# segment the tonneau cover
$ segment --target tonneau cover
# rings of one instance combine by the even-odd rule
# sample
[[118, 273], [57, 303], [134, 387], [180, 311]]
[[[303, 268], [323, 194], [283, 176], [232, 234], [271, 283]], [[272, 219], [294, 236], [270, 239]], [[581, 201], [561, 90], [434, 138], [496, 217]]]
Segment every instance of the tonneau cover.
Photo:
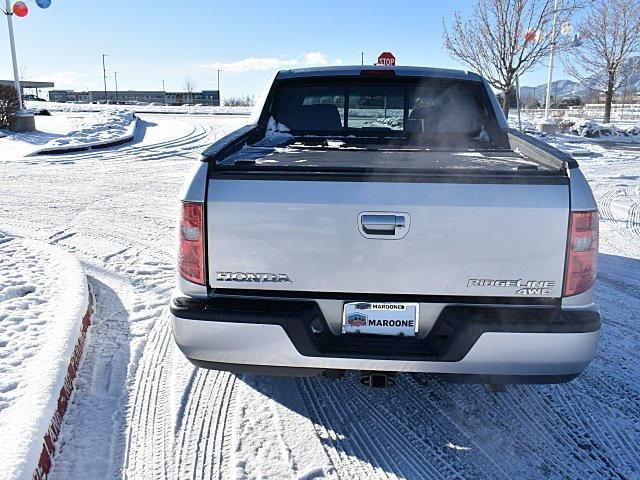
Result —
[[550, 167], [536, 163], [515, 152], [507, 150], [495, 151], [452, 151], [397, 149], [370, 149], [354, 147], [336, 148], [313, 148], [295, 146], [272, 147], [246, 146], [223, 160], [218, 164], [230, 166], [247, 163], [265, 167], [277, 167], [372, 168], [401, 168], [426, 170], [439, 169], [461, 169], [503, 171], [515, 171], [519, 169], [530, 169], [542, 171], [551, 171]]

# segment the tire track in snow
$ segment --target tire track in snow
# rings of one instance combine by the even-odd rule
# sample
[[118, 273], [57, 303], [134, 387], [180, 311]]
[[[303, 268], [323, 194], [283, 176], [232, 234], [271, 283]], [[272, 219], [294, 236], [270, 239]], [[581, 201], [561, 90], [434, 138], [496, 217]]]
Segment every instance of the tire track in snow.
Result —
[[[438, 448], [430, 442], [426, 442], [404, 423], [401, 418], [396, 417], [382, 402], [373, 401], [365, 396], [357, 384], [350, 391], [371, 414], [376, 423], [374, 423], [376, 435], [376, 439], [370, 439], [373, 445], [378, 444], [380, 438], [385, 439], [384, 445], [391, 446], [395, 453], [391, 458], [395, 457], [399, 459], [395, 461], [393, 466], [389, 471], [406, 476], [405, 471], [413, 471], [418, 476], [414, 478], [451, 479], [460, 478], [459, 474], [450, 465], [443, 461], [437, 452]], [[422, 443], [425, 448], [416, 448], [408, 458], [405, 453], [407, 443], [415, 447], [415, 443]], [[424, 453], [425, 449], [434, 455], [428, 458]], [[383, 456], [388, 452], [382, 452]]]
[[[403, 416], [394, 413], [410, 400], [417, 400], [415, 392], [409, 394], [400, 384], [387, 392], [367, 390], [357, 382], [353, 375], [348, 380], [331, 382], [321, 379], [306, 379], [301, 382], [301, 388], [306, 390], [306, 400], [315, 416], [314, 420], [319, 436], [330, 440], [329, 453], [341, 477], [350, 478], [356, 461], [365, 472], [355, 478], [463, 478], [462, 474], [441, 454], [447, 443], [442, 440], [439, 446], [430, 437], [418, 434], [423, 429], [414, 427], [421, 422], [414, 411]], [[340, 431], [348, 432], [352, 436], [342, 435]], [[325, 399], [326, 403], [319, 403], [318, 398]], [[366, 469], [375, 469], [375, 475]], [[396, 398], [392, 392], [399, 393]], [[430, 424], [427, 429], [433, 429]]]
[[[545, 469], [541, 473], [546, 476], [552, 471], [558, 472], [571, 471], [566, 460], [569, 456], [558, 450], [556, 442], [561, 435], [555, 435], [554, 426], [546, 420], [547, 413], [536, 406], [537, 401], [530, 402], [530, 398], [535, 392], [520, 392], [521, 388], [517, 386], [511, 386], [506, 393], [492, 394], [484, 393], [484, 386], [448, 384], [433, 378], [422, 397], [429, 405], [429, 409], [435, 412], [440, 411], [451, 425], [447, 425], [447, 435], [450, 439], [455, 432], [464, 437], [472, 452], [477, 451], [482, 455], [475, 462], [453, 459], [456, 465], [463, 461], [462, 466], [470, 467], [475, 463], [482, 473], [474, 472], [465, 472], [464, 476], [473, 478], [486, 476], [505, 479], [535, 476], [532, 469]], [[509, 438], [509, 447], [518, 453], [519, 458], [526, 452], [528, 463], [523, 464], [522, 460], [510, 462], [512, 453], [505, 451], [502, 443], [505, 436]], [[413, 394], [409, 398], [417, 408], [424, 408], [424, 404], [418, 403], [419, 396]], [[428, 428], [432, 424], [427, 422], [423, 428]], [[423, 417], [416, 417], [416, 421], [420, 421]], [[421, 387], [413, 386], [414, 390]]]
[[185, 392], [184, 405], [184, 414], [177, 418], [175, 426], [179, 429], [176, 433], [177, 440], [175, 449], [176, 453], [176, 473], [180, 476], [187, 474], [193, 470], [192, 461], [193, 457], [189, 455], [185, 456], [184, 452], [189, 452], [195, 450], [195, 446], [191, 443], [195, 441], [194, 436], [188, 435], [188, 429], [183, 425], [190, 425], [194, 422], [195, 414], [203, 395], [203, 390], [202, 385], [206, 380], [207, 374], [198, 369], [194, 369], [195, 376], [189, 392]]
[[[407, 418], [411, 418], [411, 423], [407, 426], [410, 430], [422, 433], [421, 439], [426, 445], [425, 450], [436, 452], [441, 451], [447, 448], [448, 455], [440, 454], [438, 458], [438, 465], [442, 470], [452, 469], [463, 478], [477, 478], [487, 475], [497, 476], [499, 472], [507, 478], [507, 474], [495, 460], [496, 452], [487, 450], [479, 441], [469, 434], [468, 429], [454, 418], [454, 414], [463, 402], [456, 398], [452, 401], [451, 392], [442, 392], [442, 383], [433, 380], [433, 385], [426, 386], [418, 385], [417, 382], [403, 380], [407, 376], [401, 376], [399, 384], [405, 392], [403, 396], [404, 401], [392, 408], [383, 403], [383, 408], [388, 412], [388, 416], [394, 417], [400, 422], [406, 423]], [[477, 453], [480, 458], [467, 462], [460, 462], [458, 451]], [[478, 387], [470, 385], [469, 389], [476, 395]], [[464, 391], [465, 398], [469, 395], [469, 391]], [[425, 412], [429, 412], [430, 416], [425, 418]], [[459, 446], [460, 440], [464, 440], [464, 444]]]
[[341, 462], [340, 457], [345, 454], [343, 449], [340, 454], [337, 449], [342, 448], [337, 445], [337, 438], [335, 434], [326, 427], [326, 423], [320, 420], [324, 418], [322, 413], [322, 409], [319, 409], [317, 403], [313, 399], [308, 389], [304, 379], [298, 379], [298, 387], [301, 395], [305, 402], [310, 414], [310, 419], [313, 423], [316, 434], [338, 478], [341, 479], [340, 472], [335, 466]]
[[180, 425], [175, 455], [176, 461], [176, 470], [178, 478], [200, 479], [223, 478], [223, 462], [224, 430], [227, 422], [229, 406], [235, 383], [236, 377], [228, 372], [223, 372], [199, 369], [196, 374], [193, 392], [188, 401], [187, 413]]
[[126, 419], [128, 424], [126, 458], [124, 468], [124, 478], [139, 479], [162, 479], [183, 478], [196, 479], [223, 478], [223, 457], [224, 433], [227, 422], [230, 401], [236, 377], [228, 373], [202, 369], [195, 369], [193, 381], [187, 381], [183, 397], [184, 404], [179, 406], [175, 421], [170, 420], [170, 406], [165, 393], [169, 388], [172, 365], [168, 350], [171, 340], [171, 329], [166, 315], [155, 326], [150, 336], [148, 345], [151, 349], [142, 356], [136, 382], [137, 388], [131, 400], [131, 412]]
[[[393, 448], [395, 443], [382, 429], [376, 427], [376, 432], [381, 438], [374, 440], [360, 421], [362, 417], [358, 418], [359, 409], [353, 407], [353, 397], [340, 401], [336, 398], [335, 390], [343, 386], [340, 381], [327, 386], [327, 381], [323, 379], [308, 380], [311, 386], [315, 391], [314, 395], [329, 400], [328, 407], [334, 410], [329, 413], [335, 415], [337, 409], [343, 409], [345, 415], [341, 417], [342, 429], [350, 434], [350, 438], [345, 435], [342, 437], [355, 443], [353, 449], [362, 463], [366, 463], [375, 470], [378, 478], [398, 479], [394, 472], [400, 472], [399, 467], [387, 453], [380, 451], [379, 444], [382, 443]], [[421, 475], [427, 473], [419, 470], [415, 472]], [[350, 419], [358, 419], [352, 423]]]
[[635, 235], [640, 237], [640, 203], [633, 203], [630, 208], [629, 212], [629, 216], [627, 222], [627, 226], [631, 231]]
[[[556, 407], [575, 420], [575, 428], [579, 435], [575, 442], [578, 447], [587, 451], [590, 459], [599, 462], [598, 467], [605, 468], [600, 472], [603, 477], [625, 479], [625, 475], [618, 471], [617, 466], [626, 464], [627, 454], [632, 458], [636, 457], [628, 449], [615, 428], [605, 425], [601, 425], [584, 407], [579, 397], [569, 399], [563, 389], [558, 389], [558, 393], [555, 397]], [[610, 456], [618, 456], [618, 462], [613, 461]], [[570, 423], [565, 419], [564, 424]], [[594, 436], [586, 432], [593, 432]], [[601, 446], [610, 447], [605, 449]]]
[[615, 190], [613, 191], [608, 191], [603, 194], [599, 203], [599, 208], [600, 216], [605, 219], [611, 220], [615, 220], [615, 219], [611, 210], [611, 206], [613, 202], [618, 196], [619, 190]]
[[[86, 152], [82, 152], [53, 156], [42, 156], [41, 158], [52, 163], [56, 163], [80, 160], [97, 160], [101, 161], [108, 160], [126, 160], [133, 156], [134, 158], [144, 152], [151, 151], [161, 150], [168, 147], [187, 145], [201, 140], [211, 133], [212, 127], [207, 125], [190, 123], [186, 125], [188, 130], [186, 134], [171, 138], [149, 143], [138, 142], [131, 144], [131, 143], [98, 150], [93, 150]], [[148, 125], [144, 128], [154, 128]], [[150, 123], [145, 121], [146, 124]]]
[[[146, 350], [141, 357], [135, 383], [135, 389], [131, 397], [131, 413], [127, 417], [127, 425], [125, 459], [123, 469], [127, 478], [143, 478], [150, 475], [154, 478], [171, 478], [170, 472], [167, 472], [167, 459], [171, 456], [167, 451], [166, 434], [171, 432], [166, 414], [167, 404], [165, 394], [160, 392], [166, 392], [166, 375], [163, 375], [170, 335], [167, 316], [165, 315], [156, 324], [150, 333], [147, 345], [151, 347], [150, 351]], [[145, 462], [135, 462], [140, 457], [144, 458]]]
[[68, 153], [70, 154], [51, 156], [42, 156], [41, 158], [49, 161], [53, 163], [64, 162], [71, 160], [109, 160], [118, 159], [149, 150], [175, 145], [175, 143], [190, 139], [196, 134], [198, 126], [194, 125], [190, 125], [191, 130], [184, 135], [177, 137], [147, 144], [130, 143], [98, 150], [93, 150], [86, 152]]
[[344, 424], [341, 413], [337, 412], [328, 415], [324, 405], [318, 396], [316, 391], [311, 384], [314, 380], [303, 378], [299, 380], [302, 395], [306, 402], [318, 435], [334, 467], [339, 478], [343, 479], [358, 478], [375, 478], [375, 471], [367, 462], [358, 461], [349, 441], [345, 443], [345, 437], [334, 428], [334, 422], [341, 426]]

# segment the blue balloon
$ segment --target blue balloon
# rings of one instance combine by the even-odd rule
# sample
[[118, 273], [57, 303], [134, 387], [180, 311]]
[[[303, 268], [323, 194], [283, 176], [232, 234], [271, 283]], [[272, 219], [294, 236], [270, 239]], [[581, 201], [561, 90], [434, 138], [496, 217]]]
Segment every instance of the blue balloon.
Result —
[[45, 9], [48, 8], [51, 4], [51, 0], [36, 0], [36, 4], [41, 8]]

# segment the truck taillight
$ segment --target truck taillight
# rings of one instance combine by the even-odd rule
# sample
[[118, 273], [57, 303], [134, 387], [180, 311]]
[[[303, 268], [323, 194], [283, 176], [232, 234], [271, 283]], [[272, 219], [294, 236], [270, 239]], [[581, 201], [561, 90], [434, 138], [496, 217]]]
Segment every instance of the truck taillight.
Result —
[[188, 281], [202, 285], [205, 284], [204, 240], [204, 207], [202, 203], [183, 202], [179, 224], [179, 233], [178, 271], [180, 275]]
[[587, 211], [585, 212], [572, 212], [570, 222], [570, 235], [568, 247], [564, 292], [565, 296], [575, 295], [586, 291], [593, 286], [596, 278], [597, 268], [598, 242], [598, 211]]

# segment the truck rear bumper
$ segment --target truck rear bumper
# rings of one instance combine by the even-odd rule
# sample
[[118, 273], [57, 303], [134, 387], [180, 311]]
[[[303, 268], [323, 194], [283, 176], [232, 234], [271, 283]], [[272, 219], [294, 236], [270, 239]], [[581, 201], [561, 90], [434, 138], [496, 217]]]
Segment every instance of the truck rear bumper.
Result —
[[257, 301], [253, 299], [224, 299], [197, 301], [177, 298], [172, 300], [173, 331], [177, 345], [189, 359], [199, 366], [257, 373], [309, 375], [328, 370], [350, 370], [424, 372], [453, 375], [466, 381], [474, 381], [472, 376], [515, 377], [508, 381], [545, 382], [568, 380], [584, 370], [595, 354], [600, 334], [600, 317], [597, 310], [562, 310], [559, 306], [538, 307], [480, 305], [452, 305], [444, 308], [428, 335], [421, 339], [335, 335], [323, 327], [322, 312], [313, 301]]

